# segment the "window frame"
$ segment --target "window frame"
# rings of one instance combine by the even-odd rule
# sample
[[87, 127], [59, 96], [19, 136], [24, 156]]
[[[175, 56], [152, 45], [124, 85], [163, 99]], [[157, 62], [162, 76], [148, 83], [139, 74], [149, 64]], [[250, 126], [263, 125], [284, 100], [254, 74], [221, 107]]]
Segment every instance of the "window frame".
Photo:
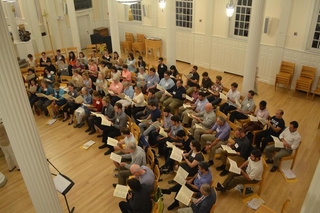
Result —
[[[175, 26], [180, 29], [187, 30], [193, 30], [194, 26], [194, 8], [195, 4], [193, 0], [176, 0], [175, 3], [175, 12], [176, 20]], [[180, 15], [182, 14], [182, 16], [187, 16], [191, 17], [191, 21], [189, 20], [178, 19], [178, 15]], [[188, 27], [190, 26], [181, 26], [176, 24], [179, 22], [181, 22], [182, 25], [187, 24], [192, 26]], [[183, 11], [186, 11], [186, 13], [188, 9], [189, 10], [191, 11], [191, 15], [189, 14], [184, 13]], [[178, 8], [180, 8], [181, 11], [182, 9], [182, 13], [177, 13], [178, 12]], [[188, 4], [191, 4], [191, 7], [188, 7]], [[181, 8], [180, 5], [177, 4], [181, 4]]]
[[320, 25], [320, 0], [316, 0], [315, 3], [313, 13], [311, 16], [309, 32], [305, 50], [314, 53], [320, 53], [320, 28], [317, 32], [319, 32], [318, 44], [318, 48], [316, 48], [312, 47], [313, 42], [314, 40], [314, 36], [316, 32], [316, 27], [317, 23]]
[[[131, 10], [133, 16], [133, 20], [130, 22], [134, 21], [135, 22], [142, 22], [143, 17], [142, 10], [142, 6], [141, 2], [138, 2], [138, 3], [130, 5], [128, 8], [128, 13], [131, 8]], [[140, 8], [132, 8], [133, 7], [137, 6], [135, 5], [140, 5]], [[134, 18], [136, 17], [140, 17], [141, 19], [142, 20], [138, 20]], [[140, 10], [140, 14], [136, 14], [136, 12], [139, 12]]]

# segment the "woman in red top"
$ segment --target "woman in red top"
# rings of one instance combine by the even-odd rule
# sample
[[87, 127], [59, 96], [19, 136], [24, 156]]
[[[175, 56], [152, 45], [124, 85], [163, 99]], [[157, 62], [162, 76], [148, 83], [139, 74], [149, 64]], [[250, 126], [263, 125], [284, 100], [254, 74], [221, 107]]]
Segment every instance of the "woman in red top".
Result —
[[72, 76], [72, 67], [76, 65], [76, 60], [77, 60], [74, 52], [72, 51], [70, 51], [69, 54], [69, 59], [68, 57], [69, 63], [68, 69], [69, 75], [70, 76]]
[[91, 111], [94, 112], [101, 112], [102, 108], [103, 105], [101, 96], [100, 95], [96, 90], [94, 93], [93, 91], [92, 98], [92, 105], [90, 106], [86, 106], [88, 110], [89, 109], [90, 110], [88, 114], [87, 115], [87, 111], [86, 110], [85, 119], [88, 124], [89, 122], [90, 113]]

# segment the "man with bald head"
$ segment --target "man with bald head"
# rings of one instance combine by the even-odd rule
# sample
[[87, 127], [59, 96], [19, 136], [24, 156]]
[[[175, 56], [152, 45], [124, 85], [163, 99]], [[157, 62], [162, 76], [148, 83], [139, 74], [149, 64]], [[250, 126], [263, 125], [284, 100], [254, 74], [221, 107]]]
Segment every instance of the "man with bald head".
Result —
[[[200, 141], [200, 139], [201, 135], [213, 126], [216, 120], [216, 116], [214, 110], [213, 112], [213, 107], [211, 103], [207, 103], [204, 108], [205, 110], [198, 113], [193, 114], [192, 117], [193, 120], [192, 123], [191, 133], [195, 139], [195, 140]], [[197, 128], [195, 124], [196, 124], [202, 127], [201, 128]]]
[[133, 164], [132, 166], [131, 164], [130, 170], [131, 174], [132, 174], [140, 181], [141, 185], [144, 185], [147, 190], [151, 193], [153, 191], [154, 187], [155, 178], [154, 174], [152, 170], [146, 166], [140, 166], [137, 164]]

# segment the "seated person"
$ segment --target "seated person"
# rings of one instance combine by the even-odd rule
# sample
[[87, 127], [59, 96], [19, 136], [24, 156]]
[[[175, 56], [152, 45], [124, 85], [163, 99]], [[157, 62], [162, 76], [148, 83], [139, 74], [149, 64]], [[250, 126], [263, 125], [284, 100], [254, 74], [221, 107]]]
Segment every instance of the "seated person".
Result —
[[[129, 82], [122, 82], [123, 86], [123, 94], [127, 96], [131, 99], [133, 99], [134, 94], [134, 90], [130, 84]], [[117, 103], [121, 103], [123, 106], [124, 107], [128, 107], [132, 102], [124, 98], [121, 98], [123, 99], [117, 101]], [[128, 114], [128, 116], [131, 116], [131, 114]]]
[[[168, 90], [172, 88], [175, 84], [175, 82], [170, 78], [170, 74], [169, 71], [166, 71], [164, 74], [164, 78], [161, 79], [159, 83], [159, 84], [164, 90]], [[156, 92], [155, 96], [160, 100], [160, 103], [162, 103], [168, 98], [170, 97], [164, 93], [166, 92], [159, 90], [160, 91]]]
[[[278, 168], [280, 161], [282, 157], [289, 156], [292, 154], [293, 150], [297, 149], [299, 146], [301, 141], [301, 137], [297, 130], [299, 125], [297, 121], [291, 121], [289, 127], [284, 130], [280, 135], [279, 138], [282, 143], [283, 143], [284, 147], [285, 148], [278, 148], [274, 146], [274, 144], [267, 146], [265, 150], [266, 156], [268, 158], [266, 162], [270, 164], [274, 164], [270, 171], [271, 172], [275, 172]], [[274, 151], [275, 152], [277, 153], [273, 156]]]
[[[268, 142], [272, 142], [273, 140], [271, 136], [279, 137], [280, 133], [284, 130], [285, 124], [285, 122], [282, 117], [283, 117], [284, 111], [280, 109], [276, 111], [276, 115], [271, 118], [268, 122], [267, 124], [268, 128], [267, 129], [257, 133], [256, 136], [254, 143], [255, 143], [256, 147], [257, 148], [261, 150], [263, 152], [268, 143]], [[260, 145], [261, 142], [261, 147]]]
[[210, 89], [213, 84], [212, 80], [211, 79], [208, 74], [208, 72], [203, 72], [202, 74], [201, 89]]
[[[223, 116], [219, 116], [214, 126], [210, 129], [205, 132], [201, 137], [201, 141], [202, 152], [206, 154], [209, 150], [210, 152], [209, 156], [209, 160], [208, 162], [210, 166], [214, 164], [213, 160], [215, 155], [215, 151], [223, 145], [227, 144], [231, 129], [228, 123]], [[211, 142], [209, 143], [211, 144], [207, 145], [207, 141]], [[215, 132], [215, 134], [211, 133]]]
[[84, 117], [86, 112], [84, 111], [89, 110], [82, 104], [86, 104], [91, 105], [92, 103], [92, 97], [88, 91], [87, 87], [83, 87], [81, 90], [82, 98], [83, 96], [83, 101], [80, 106], [76, 109], [75, 114], [75, 115], [77, 122], [74, 126], [74, 128], [79, 128], [83, 126], [84, 125], [83, 121], [83, 117]]
[[174, 82], [175, 82], [179, 79], [181, 78], [177, 69], [175, 65], [171, 65], [169, 69], [169, 70], [170, 79], [171, 77]]
[[[84, 110], [85, 110], [85, 114], [83, 118], [84, 121], [85, 119], [88, 124], [88, 118], [90, 117], [90, 113], [93, 112], [100, 112], [102, 108], [102, 100], [100, 94], [96, 91], [94, 91], [92, 95], [92, 105], [90, 104], [85, 105]], [[82, 122], [80, 126], [77, 127], [80, 128], [84, 125], [84, 122]]]
[[252, 114], [254, 110], [255, 106], [255, 104], [253, 98], [255, 94], [256, 93], [252, 90], [249, 90], [249, 91], [246, 98], [241, 102], [241, 106], [240, 109], [234, 110], [236, 111], [231, 112], [229, 119], [230, 121], [234, 123], [234, 120], [237, 119], [247, 119], [249, 114]]
[[[124, 137], [123, 139], [119, 140], [117, 146], [113, 146], [108, 145], [108, 147], [114, 150], [115, 150], [119, 151], [116, 153], [120, 155], [129, 153], [123, 145], [128, 146], [126, 145], [130, 142], [132, 142], [136, 143], [136, 140], [133, 134], [134, 133], [131, 133], [129, 128], [127, 127], [121, 127], [120, 131], [122, 136]], [[131, 160], [130, 158], [129, 160]]]
[[[185, 186], [192, 190], [197, 197], [201, 197], [201, 194], [200, 189], [202, 185], [207, 184], [210, 186], [212, 181], [212, 175], [210, 169], [209, 171], [209, 166], [207, 162], [200, 162], [197, 169], [197, 173], [190, 179], [187, 179], [186, 182]], [[181, 187], [181, 185], [177, 183], [174, 186], [167, 189], [161, 189], [161, 190], [163, 194], [171, 194], [171, 192], [176, 192], [176, 197]], [[179, 201], [175, 199], [173, 203], [168, 207], [168, 210], [171, 210], [179, 206]]]
[[139, 69], [139, 71], [136, 78], [137, 80], [137, 86], [141, 88], [143, 88], [145, 86], [146, 82], [146, 77], [148, 76], [145, 71], [145, 69], [146, 68], [142, 67], [137, 68]]
[[[125, 113], [124, 113], [122, 105], [120, 103], [116, 103], [114, 107], [115, 116], [113, 118], [109, 118], [109, 121], [111, 121], [111, 126], [106, 126], [103, 130], [103, 131], [102, 135], [98, 135], [98, 137], [102, 137], [102, 141], [104, 144], [98, 147], [101, 149], [108, 147], [107, 142], [107, 138], [109, 137], [114, 138], [121, 135], [120, 129], [123, 127], [127, 126], [127, 118]], [[114, 149], [113, 147], [109, 147], [109, 149], [108, 151], [104, 153], [104, 155], [108, 155], [115, 150]]]
[[[266, 101], [262, 100], [259, 104], [259, 108], [255, 110], [254, 116], [257, 117], [267, 120], [268, 120], [269, 116], [269, 113], [266, 107], [267, 103]], [[260, 121], [254, 122], [251, 121], [244, 124], [243, 127], [246, 133], [249, 132], [256, 130], [262, 130], [264, 126]]]
[[[53, 100], [51, 104], [54, 115], [53, 116], [54, 119], [58, 118], [59, 114], [59, 107], [60, 107], [67, 103], [67, 101], [63, 96], [65, 92], [64, 90], [60, 88], [60, 83], [57, 82], [53, 84], [54, 88], [54, 93], [53, 97], [57, 98], [59, 100]], [[60, 116], [62, 116], [61, 114]]]
[[[150, 114], [151, 110], [147, 107], [145, 107], [145, 108], [141, 110], [141, 108], [136, 108], [133, 110], [133, 114], [135, 121], [137, 125], [141, 122], [138, 121], [138, 119], [144, 119]], [[157, 107], [159, 103], [159, 102], [157, 98], [155, 96], [155, 91], [156, 90], [153, 89], [149, 90], [147, 98], [147, 104], [148, 104], [152, 101], [154, 102]], [[144, 103], [145, 105], [145, 102]]]
[[170, 89], [167, 91], [169, 92], [171, 97], [170, 97], [163, 102], [163, 106], [165, 107], [169, 107], [172, 113], [173, 112], [174, 112], [176, 108], [182, 106], [185, 98], [183, 96], [186, 92], [185, 88], [183, 86], [183, 81], [179, 79], [179, 81], [178, 79], [175, 86], [174, 86]]
[[205, 106], [208, 102], [209, 103], [205, 96], [206, 96], [204, 92], [200, 92], [197, 101], [193, 104], [191, 104], [191, 108], [184, 108], [184, 106], [183, 106], [179, 108], [179, 112], [181, 113], [181, 117], [183, 126], [188, 127], [190, 127], [190, 123], [192, 119], [192, 118], [189, 117], [188, 114], [189, 113], [193, 114], [195, 111], [195, 113], [199, 113], [205, 111]]
[[163, 155], [164, 154], [163, 151], [165, 145], [167, 141], [172, 142], [174, 142], [178, 140], [177, 136], [177, 132], [180, 130], [183, 130], [183, 128], [180, 123], [180, 119], [179, 116], [172, 116], [171, 119], [171, 124], [172, 124], [169, 134], [168, 132], [168, 137], [165, 137], [161, 135], [157, 138], [158, 150], [159, 156]]
[[222, 161], [222, 165], [216, 168], [217, 171], [222, 171], [219, 176], [224, 176], [229, 173], [229, 168], [230, 164], [228, 163], [227, 165], [227, 158], [229, 158], [236, 162], [238, 166], [242, 165], [250, 155], [251, 151], [252, 151], [252, 147], [250, 142], [246, 136], [243, 128], [239, 126], [235, 132], [235, 143], [228, 143], [227, 146], [231, 147], [235, 152], [236, 150], [236, 154], [230, 154], [226, 151], [222, 151], [221, 154], [220, 160]]
[[[161, 127], [165, 129], [163, 130], [168, 133], [170, 132], [172, 126], [171, 117], [173, 116], [170, 112], [170, 108], [164, 108], [163, 113], [163, 120], [161, 122]], [[152, 146], [157, 146], [157, 138], [159, 135], [159, 128], [156, 128], [150, 132], [149, 135], [147, 135], [145, 136], [148, 141], [148, 143]]]
[[67, 104], [63, 107], [64, 119], [61, 121], [63, 122], [67, 121], [69, 118], [70, 116], [70, 122], [67, 124], [70, 125], [73, 123], [73, 119], [74, 111], [81, 105], [75, 102], [75, 98], [78, 96], [78, 92], [75, 90], [75, 86], [71, 83], [69, 83], [68, 86], [68, 90], [67, 94], [73, 98], [67, 99]]
[[226, 115], [228, 115], [229, 112], [237, 109], [237, 103], [240, 103], [240, 92], [236, 89], [238, 88], [238, 84], [235, 82], [231, 84], [231, 88], [228, 92], [226, 96], [227, 96], [228, 101], [220, 106], [220, 111], [224, 113]]
[[[89, 116], [87, 120], [88, 128], [85, 132], [89, 132], [89, 135], [93, 135], [97, 130], [101, 136], [102, 133], [102, 129], [107, 127], [101, 124], [102, 119], [101, 118], [97, 116], [92, 115], [90, 116]], [[114, 108], [110, 103], [110, 99], [107, 97], [103, 97], [102, 100], [102, 108], [100, 113], [104, 115], [108, 119], [112, 119], [114, 116]]]
[[122, 201], [119, 203], [119, 207], [122, 213], [150, 213], [152, 209], [152, 203], [151, 199], [150, 194], [145, 186], [142, 185], [139, 180], [138, 180], [134, 178], [128, 180], [128, 186], [132, 189], [128, 192], [127, 196], [126, 201]]
[[[37, 102], [37, 104], [36, 104], [38, 109], [36, 109], [36, 111], [38, 114], [37, 110], [39, 109], [44, 112], [45, 116], [48, 116], [49, 114], [47, 108], [51, 103], [52, 101], [44, 97], [40, 97]], [[51, 86], [49, 86], [46, 80], [42, 80], [40, 84], [40, 86], [38, 90], [38, 93], [42, 93], [46, 95], [53, 95], [54, 92]]]
[[133, 164], [132, 166], [131, 164], [130, 170], [131, 174], [133, 174], [135, 178], [139, 180], [142, 186], [145, 186], [149, 192], [150, 193], [152, 193], [154, 189], [155, 180], [155, 176], [153, 171], [148, 167], [143, 165], [141, 166], [140, 166], [137, 164]]
[[138, 68], [142, 67], [142, 68], [146, 69], [146, 62], [144, 61], [142, 56], [139, 56], [138, 59], [138, 63], [137, 61], [138, 67]]
[[86, 71], [82, 73], [82, 85], [86, 87], [89, 93], [92, 94], [93, 90], [93, 85], [92, 80], [89, 76], [88, 72]]
[[232, 189], [238, 185], [239, 184], [244, 184], [257, 183], [261, 181], [264, 168], [263, 165], [261, 158], [262, 152], [258, 149], [254, 149], [251, 153], [251, 154], [247, 161], [246, 161], [239, 167], [241, 170], [241, 174], [239, 175], [234, 173], [230, 173], [229, 175], [221, 185], [218, 181], [216, 189], [218, 191], [225, 192]]
[[119, 172], [114, 175], [114, 177], [118, 177], [118, 184], [122, 185], [126, 185], [127, 179], [131, 176], [130, 167], [134, 164], [136, 164], [140, 166], [145, 165], [146, 165], [146, 157], [145, 152], [141, 147], [137, 146], [135, 142], [129, 142], [126, 147], [126, 149], [128, 153], [122, 155], [122, 161], [121, 163], [115, 162], [114, 163], [116, 166], [116, 171], [118, 171]]
[[122, 67], [122, 74], [121, 78], [122, 82], [126, 82], [131, 83], [131, 75], [132, 77], [130, 70], [129, 72], [128, 67], [125, 63]]
[[[186, 134], [187, 133], [183, 130], [179, 130], [177, 133], [177, 138], [179, 139], [175, 142], [172, 142], [172, 144], [187, 153], [190, 152], [190, 142], [194, 140], [194, 139], [190, 134], [190, 136]], [[163, 151], [165, 158], [165, 164], [160, 168], [160, 172], [163, 173], [168, 173], [171, 171], [173, 171], [174, 163], [175, 161], [172, 159], [170, 157], [172, 150], [173, 149], [166, 146], [165, 146]]]
[[214, 106], [219, 105], [217, 104], [221, 103], [222, 99], [220, 97], [220, 93], [223, 92], [223, 86], [221, 82], [222, 78], [222, 77], [218, 75], [217, 77], [216, 75], [216, 82], [211, 86], [212, 87], [207, 89], [210, 89], [213, 93], [209, 92], [212, 94], [207, 97], [207, 98], [210, 103]]
[[52, 89], [54, 81], [54, 76], [46, 66], [44, 69], [44, 74], [43, 81], [44, 79], [47, 83], [49, 87], [50, 86]]
[[107, 92], [108, 88], [108, 83], [105, 79], [105, 75], [101, 72], [99, 72], [98, 76], [95, 83], [96, 83], [96, 91], [98, 91], [99, 95], [102, 97], [104, 97], [106, 92]]
[[135, 86], [134, 90], [134, 94], [133, 96], [131, 105], [128, 105], [126, 110], [125, 110], [127, 115], [130, 116], [133, 114], [135, 116], [139, 112], [144, 110], [146, 106], [147, 103], [146, 102], [144, 99], [144, 96], [140, 87], [136, 86]]
[[33, 105], [34, 105], [37, 100], [38, 102], [39, 97], [36, 96], [36, 94], [39, 89], [39, 85], [37, 83], [36, 79], [34, 78], [30, 80], [29, 79], [28, 89], [27, 94], [28, 92], [29, 101], [31, 108], [32, 109], [33, 109]]
[[113, 80], [109, 87], [109, 90], [113, 92], [115, 94], [111, 94], [109, 93], [108, 95], [111, 101], [111, 105], [113, 105], [114, 106], [117, 101], [121, 99], [117, 96], [123, 92], [123, 84], [120, 82], [118, 77], [114, 75]]
[[[193, 114], [192, 117], [193, 121], [191, 126], [192, 126], [190, 131], [196, 140], [200, 141], [201, 135], [203, 134], [213, 126], [216, 120], [216, 115], [213, 109], [213, 108], [212, 104], [208, 103], [204, 106], [204, 110], [198, 113]], [[202, 127], [201, 128], [197, 128], [195, 124], [196, 124]]]
[[197, 73], [198, 68], [197, 66], [193, 66], [192, 71], [188, 73], [193, 75], [191, 76], [193, 77], [187, 78], [187, 85], [185, 85], [186, 90], [186, 94], [189, 95], [191, 95], [193, 91], [193, 87], [197, 84], [199, 83], [200, 75], [199, 77], [198, 71]]
[[[200, 162], [204, 161], [204, 156], [202, 152], [201, 151], [201, 146], [199, 142], [195, 140], [190, 142], [190, 149], [191, 149], [189, 153], [184, 153], [183, 155], [183, 159], [184, 161], [179, 164], [183, 169], [189, 173], [188, 177], [193, 176], [197, 173], [197, 167]], [[178, 169], [178, 165], [177, 167], [174, 169]]]
[[159, 77], [156, 73], [156, 70], [154, 68], [150, 68], [149, 71], [149, 73], [145, 80], [146, 82], [145, 87], [144, 85], [143, 93], [145, 94], [151, 90], [151, 89], [155, 89], [156, 87], [156, 83], [157, 85], [160, 81]]
[[202, 197], [196, 200], [194, 199], [192, 200], [191, 207], [189, 207], [178, 209], [177, 213], [210, 213], [211, 211], [212, 206], [216, 203], [216, 196], [215, 192], [211, 187], [209, 184], [204, 184], [200, 186], [200, 191], [202, 195]]
[[143, 122], [144, 123], [139, 123], [140, 133], [141, 135], [148, 136], [151, 131], [156, 128], [151, 124], [159, 120], [161, 116], [161, 112], [160, 109], [156, 106], [154, 101], [152, 101], [148, 104], [147, 108], [148, 107], [150, 111], [150, 113], [146, 119], [144, 120], [150, 120], [150, 122], [149, 123]]

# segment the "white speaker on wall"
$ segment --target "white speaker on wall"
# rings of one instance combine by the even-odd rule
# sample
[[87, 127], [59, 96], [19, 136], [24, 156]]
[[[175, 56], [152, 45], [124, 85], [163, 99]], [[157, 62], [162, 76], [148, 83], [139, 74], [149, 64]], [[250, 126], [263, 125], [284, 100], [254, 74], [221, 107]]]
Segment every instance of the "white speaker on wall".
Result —
[[264, 22], [264, 26], [263, 31], [266, 35], [267, 34], [269, 33], [269, 30], [271, 22], [271, 18], [270, 17], [266, 17]]
[[144, 17], [148, 17], [149, 13], [148, 15], [148, 7], [149, 9], [148, 5], [142, 5], [142, 13]]
[[63, 9], [64, 15], [68, 15], [68, 8], [67, 3], [63, 3]]

